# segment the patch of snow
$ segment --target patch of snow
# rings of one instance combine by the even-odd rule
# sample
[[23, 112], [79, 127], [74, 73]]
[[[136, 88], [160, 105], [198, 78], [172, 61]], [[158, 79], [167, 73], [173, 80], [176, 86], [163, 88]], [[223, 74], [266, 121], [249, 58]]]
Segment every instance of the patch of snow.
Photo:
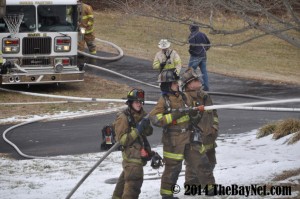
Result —
[[6, 124], [9, 123], [27, 122], [33, 120], [40, 120], [47, 119], [49, 120], [59, 118], [63, 118], [67, 119], [79, 117], [83, 117], [87, 116], [105, 114], [110, 113], [118, 111], [127, 107], [126, 105], [121, 106], [117, 107], [116, 105], [111, 105], [107, 107], [108, 108], [103, 110], [89, 111], [83, 110], [74, 112], [64, 111], [60, 111], [59, 113], [53, 114], [34, 115], [22, 116], [16, 116], [8, 118], [0, 119], [0, 125]]

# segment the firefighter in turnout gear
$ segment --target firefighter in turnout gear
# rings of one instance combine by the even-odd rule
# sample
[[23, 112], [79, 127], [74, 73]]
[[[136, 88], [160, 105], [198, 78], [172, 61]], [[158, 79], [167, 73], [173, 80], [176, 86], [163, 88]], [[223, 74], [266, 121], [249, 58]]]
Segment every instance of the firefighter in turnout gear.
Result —
[[[199, 129], [201, 133], [201, 138], [202, 144], [199, 152], [203, 155], [198, 161], [199, 166], [198, 173], [195, 172], [198, 170], [188, 169], [191, 167], [186, 167], [186, 176], [194, 177], [193, 181], [192, 183], [200, 185], [203, 187], [207, 186], [208, 195], [213, 195], [213, 186], [215, 183], [215, 179], [213, 173], [214, 168], [216, 163], [216, 154], [215, 150], [216, 144], [215, 142], [218, 135], [218, 130], [219, 126], [218, 115], [216, 110], [208, 110], [200, 113], [199, 122], [196, 124]], [[188, 101], [191, 103], [190, 106], [197, 106], [201, 105], [208, 106], [213, 105], [212, 101], [210, 97], [206, 92], [202, 90], [202, 86], [199, 79], [199, 75], [193, 70], [189, 69], [182, 75], [182, 79], [183, 87], [182, 89], [190, 100]], [[198, 179], [195, 178], [198, 177]]]
[[[150, 119], [153, 125], [158, 126], [163, 128], [162, 142], [163, 144], [163, 156], [165, 165], [165, 169], [162, 176], [160, 193], [163, 199], [173, 199], [178, 198], [173, 196], [172, 187], [177, 182], [180, 171], [181, 172], [183, 159], [185, 160], [188, 166], [194, 165], [193, 162], [195, 158], [190, 154], [192, 150], [191, 138], [193, 134], [191, 127], [191, 118], [197, 118], [199, 112], [194, 110], [192, 115], [190, 112], [181, 112], [179, 108], [185, 108], [187, 104], [185, 95], [181, 92], [179, 92], [178, 83], [179, 78], [173, 68], [170, 70], [163, 70], [159, 78], [162, 95], [153, 109], [150, 113]], [[188, 182], [191, 180], [187, 179], [185, 180]]]
[[80, 51], [84, 51], [84, 49], [85, 43], [86, 43], [90, 53], [93, 54], [97, 54], [95, 42], [94, 27], [94, 19], [93, 10], [91, 6], [84, 3], [81, 3], [81, 1], [78, 2], [80, 3], [79, 10], [79, 27], [85, 29], [85, 32], [80, 34], [83, 34], [83, 39], [79, 39], [78, 44], [78, 48]]
[[134, 89], [128, 92], [127, 98], [127, 102], [128, 108], [122, 112], [118, 114], [116, 119], [114, 123], [114, 127], [116, 135], [116, 140], [120, 143], [121, 147], [123, 160], [122, 164], [123, 170], [119, 178], [114, 191], [112, 198], [115, 199], [137, 199], [141, 191], [141, 187], [143, 182], [143, 166], [146, 165], [147, 161], [151, 160], [151, 149], [146, 137], [152, 135], [153, 129], [148, 118], [144, 117], [147, 115], [143, 109], [144, 99], [144, 91], [140, 89]]
[[167, 69], [174, 69], [175, 67], [177, 75], [179, 75], [181, 70], [182, 65], [181, 64], [181, 60], [178, 54], [175, 50], [171, 49], [170, 48], [171, 43], [166, 39], [161, 39], [159, 43], [158, 42], [158, 46], [161, 50], [160, 51], [156, 53], [153, 63], [153, 69], [156, 69], [161, 71]]

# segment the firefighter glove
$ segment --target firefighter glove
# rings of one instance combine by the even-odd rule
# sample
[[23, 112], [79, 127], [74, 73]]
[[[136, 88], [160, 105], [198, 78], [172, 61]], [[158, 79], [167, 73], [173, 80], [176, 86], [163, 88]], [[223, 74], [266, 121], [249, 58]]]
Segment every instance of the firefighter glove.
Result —
[[205, 109], [204, 105], [201, 105], [196, 108], [201, 112], [204, 112], [205, 110]]
[[149, 118], [143, 118], [137, 125], [136, 127], [139, 134], [143, 135], [146, 131], [147, 128], [151, 127], [150, 121]]
[[192, 110], [190, 111], [189, 112], [189, 116], [191, 121], [196, 124], [196, 123], [200, 122], [200, 121], [202, 117], [202, 116], [198, 110]]
[[161, 64], [160, 62], [160, 67], [163, 68], [165, 67], [166, 63], [167, 62], [162, 62]]

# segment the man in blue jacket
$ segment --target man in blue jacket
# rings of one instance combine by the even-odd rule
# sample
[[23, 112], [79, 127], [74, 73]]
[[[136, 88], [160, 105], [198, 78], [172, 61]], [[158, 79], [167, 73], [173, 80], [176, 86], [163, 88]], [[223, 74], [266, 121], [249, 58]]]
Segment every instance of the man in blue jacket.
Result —
[[199, 27], [195, 25], [190, 25], [189, 29], [191, 33], [190, 34], [188, 39], [190, 44], [189, 49], [190, 57], [189, 64], [188, 66], [193, 68], [195, 71], [199, 65], [202, 74], [203, 82], [202, 81], [204, 91], [209, 91], [208, 78], [208, 76], [206, 68], [206, 63], [207, 59], [206, 52], [210, 47], [210, 42], [207, 36], [203, 33], [199, 31]]

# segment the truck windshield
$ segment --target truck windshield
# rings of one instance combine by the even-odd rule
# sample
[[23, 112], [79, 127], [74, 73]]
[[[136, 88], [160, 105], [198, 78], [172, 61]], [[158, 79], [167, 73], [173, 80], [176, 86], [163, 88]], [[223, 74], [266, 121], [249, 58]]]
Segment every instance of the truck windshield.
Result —
[[[13, 24], [18, 21], [19, 15], [22, 14], [23, 14], [23, 18], [19, 29], [19, 32], [32, 32], [36, 30], [36, 26], [35, 7], [32, 5], [27, 5], [25, 6], [7, 6], [6, 9], [6, 16], [8, 17], [12, 17], [10, 20], [14, 21]], [[8, 27], [3, 18], [0, 18], [0, 32], [9, 32], [9, 31]]]
[[77, 8], [74, 4], [74, 6], [68, 5], [41, 5], [39, 6], [38, 7], [38, 27], [39, 31], [56, 32], [73, 32], [77, 30]]

